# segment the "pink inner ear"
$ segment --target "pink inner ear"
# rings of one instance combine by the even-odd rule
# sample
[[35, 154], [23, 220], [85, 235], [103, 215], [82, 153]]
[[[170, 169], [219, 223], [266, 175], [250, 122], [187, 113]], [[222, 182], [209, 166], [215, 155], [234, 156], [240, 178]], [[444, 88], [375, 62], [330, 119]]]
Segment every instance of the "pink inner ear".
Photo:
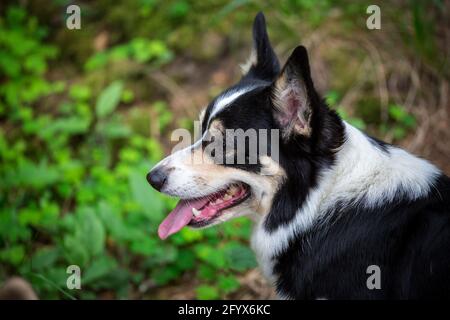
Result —
[[306, 100], [301, 94], [300, 89], [296, 84], [291, 83], [282, 93], [280, 98], [281, 98], [282, 111], [278, 118], [280, 125], [284, 126], [288, 126], [293, 122], [302, 128], [306, 126], [305, 119], [300, 116], [304, 111], [307, 105]]

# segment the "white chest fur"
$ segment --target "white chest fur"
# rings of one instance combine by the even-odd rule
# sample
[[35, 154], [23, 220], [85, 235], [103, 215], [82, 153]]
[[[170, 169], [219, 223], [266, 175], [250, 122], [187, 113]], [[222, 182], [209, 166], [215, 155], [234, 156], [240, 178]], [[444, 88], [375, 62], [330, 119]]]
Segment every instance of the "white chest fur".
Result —
[[275, 261], [272, 259], [284, 251], [295, 236], [304, 232], [313, 225], [315, 221], [338, 201], [352, 201], [361, 200], [363, 205], [369, 208], [393, 199], [397, 195], [413, 200], [429, 192], [435, 179], [440, 173], [438, 169], [427, 161], [414, 156], [399, 148], [388, 146], [386, 152], [371, 143], [367, 137], [356, 128], [346, 124], [346, 141], [342, 147], [337, 153], [335, 165], [321, 174], [317, 187], [310, 192], [301, 208], [297, 211], [290, 223], [281, 226], [269, 233], [264, 227], [264, 217], [257, 221], [253, 232], [251, 244], [263, 273], [273, 285], [277, 280], [273, 270]]

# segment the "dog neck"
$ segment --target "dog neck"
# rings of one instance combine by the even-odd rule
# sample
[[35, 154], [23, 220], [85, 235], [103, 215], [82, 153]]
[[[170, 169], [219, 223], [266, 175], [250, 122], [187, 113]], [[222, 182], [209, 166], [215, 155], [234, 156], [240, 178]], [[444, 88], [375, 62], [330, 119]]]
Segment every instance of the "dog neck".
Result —
[[[270, 214], [275, 215], [291, 215], [290, 219], [283, 221], [274, 227], [267, 224], [268, 216], [256, 222], [252, 239], [252, 244], [264, 273], [270, 280], [275, 281], [275, 277], [272, 273], [273, 259], [285, 250], [293, 239], [308, 230], [318, 222], [325, 223], [329, 217], [323, 216], [338, 203], [343, 203], [349, 205], [356, 204], [372, 208], [392, 201], [397, 195], [411, 200], [416, 199], [428, 193], [432, 187], [434, 181], [440, 173], [438, 169], [427, 161], [414, 156], [399, 148], [378, 141], [366, 135], [359, 130], [344, 122], [345, 141], [337, 151], [332, 165], [326, 167], [316, 172], [317, 176], [316, 184], [307, 191], [303, 201], [299, 204], [288, 196], [294, 191], [280, 188], [280, 192], [289, 193], [281, 199], [275, 199], [272, 205], [280, 210], [292, 210], [292, 212], [277, 212], [272, 210]], [[276, 201], [287, 201], [291, 204], [281, 204]]]

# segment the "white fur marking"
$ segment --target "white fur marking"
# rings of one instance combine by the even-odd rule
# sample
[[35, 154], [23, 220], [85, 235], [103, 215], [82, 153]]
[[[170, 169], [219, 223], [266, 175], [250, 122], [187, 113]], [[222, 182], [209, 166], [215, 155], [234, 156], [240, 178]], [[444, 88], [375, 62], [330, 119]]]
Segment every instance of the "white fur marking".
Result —
[[337, 154], [336, 164], [329, 170], [323, 173], [316, 188], [311, 191], [301, 209], [299, 209], [291, 223], [280, 227], [273, 232], [269, 233], [264, 229], [264, 218], [257, 222], [252, 237], [252, 246], [257, 254], [262, 270], [269, 280], [276, 281], [276, 277], [273, 273], [273, 263], [272, 258], [286, 249], [291, 239], [297, 234], [303, 232], [312, 226], [317, 218], [335, 205], [336, 201], [343, 200], [363, 200], [363, 204], [369, 208], [393, 199], [398, 192], [403, 192], [404, 197], [414, 200], [430, 191], [436, 177], [441, 173], [436, 167], [425, 160], [416, 157], [401, 149], [394, 147], [388, 147], [388, 153], [384, 152], [372, 144], [364, 134], [345, 122], [346, 136], [346, 141]]
[[240, 96], [254, 89], [256, 87], [252, 86], [251, 86], [239, 89], [230, 91], [218, 97], [214, 105], [209, 117], [208, 122], [208, 126], [211, 119], [217, 114], [226, 107], [228, 106]]

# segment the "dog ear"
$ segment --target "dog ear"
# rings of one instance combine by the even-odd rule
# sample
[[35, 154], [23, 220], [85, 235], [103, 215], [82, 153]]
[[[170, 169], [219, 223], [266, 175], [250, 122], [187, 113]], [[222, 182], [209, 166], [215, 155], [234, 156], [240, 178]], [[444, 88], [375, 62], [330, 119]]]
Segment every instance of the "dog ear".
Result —
[[305, 47], [299, 46], [293, 52], [286, 63], [277, 79], [272, 85], [272, 100], [274, 108], [274, 118], [282, 129], [283, 137], [287, 138], [295, 134], [310, 138], [312, 131], [312, 122], [314, 110], [314, 106], [318, 106], [319, 97], [315, 90], [311, 77], [307, 51]]
[[256, 78], [271, 81], [273, 81], [278, 74], [280, 70], [278, 59], [271, 46], [267, 32], [265, 18], [263, 13], [259, 12], [256, 16], [253, 23], [253, 48], [250, 57], [246, 63], [241, 66], [244, 74], [243, 78]]

